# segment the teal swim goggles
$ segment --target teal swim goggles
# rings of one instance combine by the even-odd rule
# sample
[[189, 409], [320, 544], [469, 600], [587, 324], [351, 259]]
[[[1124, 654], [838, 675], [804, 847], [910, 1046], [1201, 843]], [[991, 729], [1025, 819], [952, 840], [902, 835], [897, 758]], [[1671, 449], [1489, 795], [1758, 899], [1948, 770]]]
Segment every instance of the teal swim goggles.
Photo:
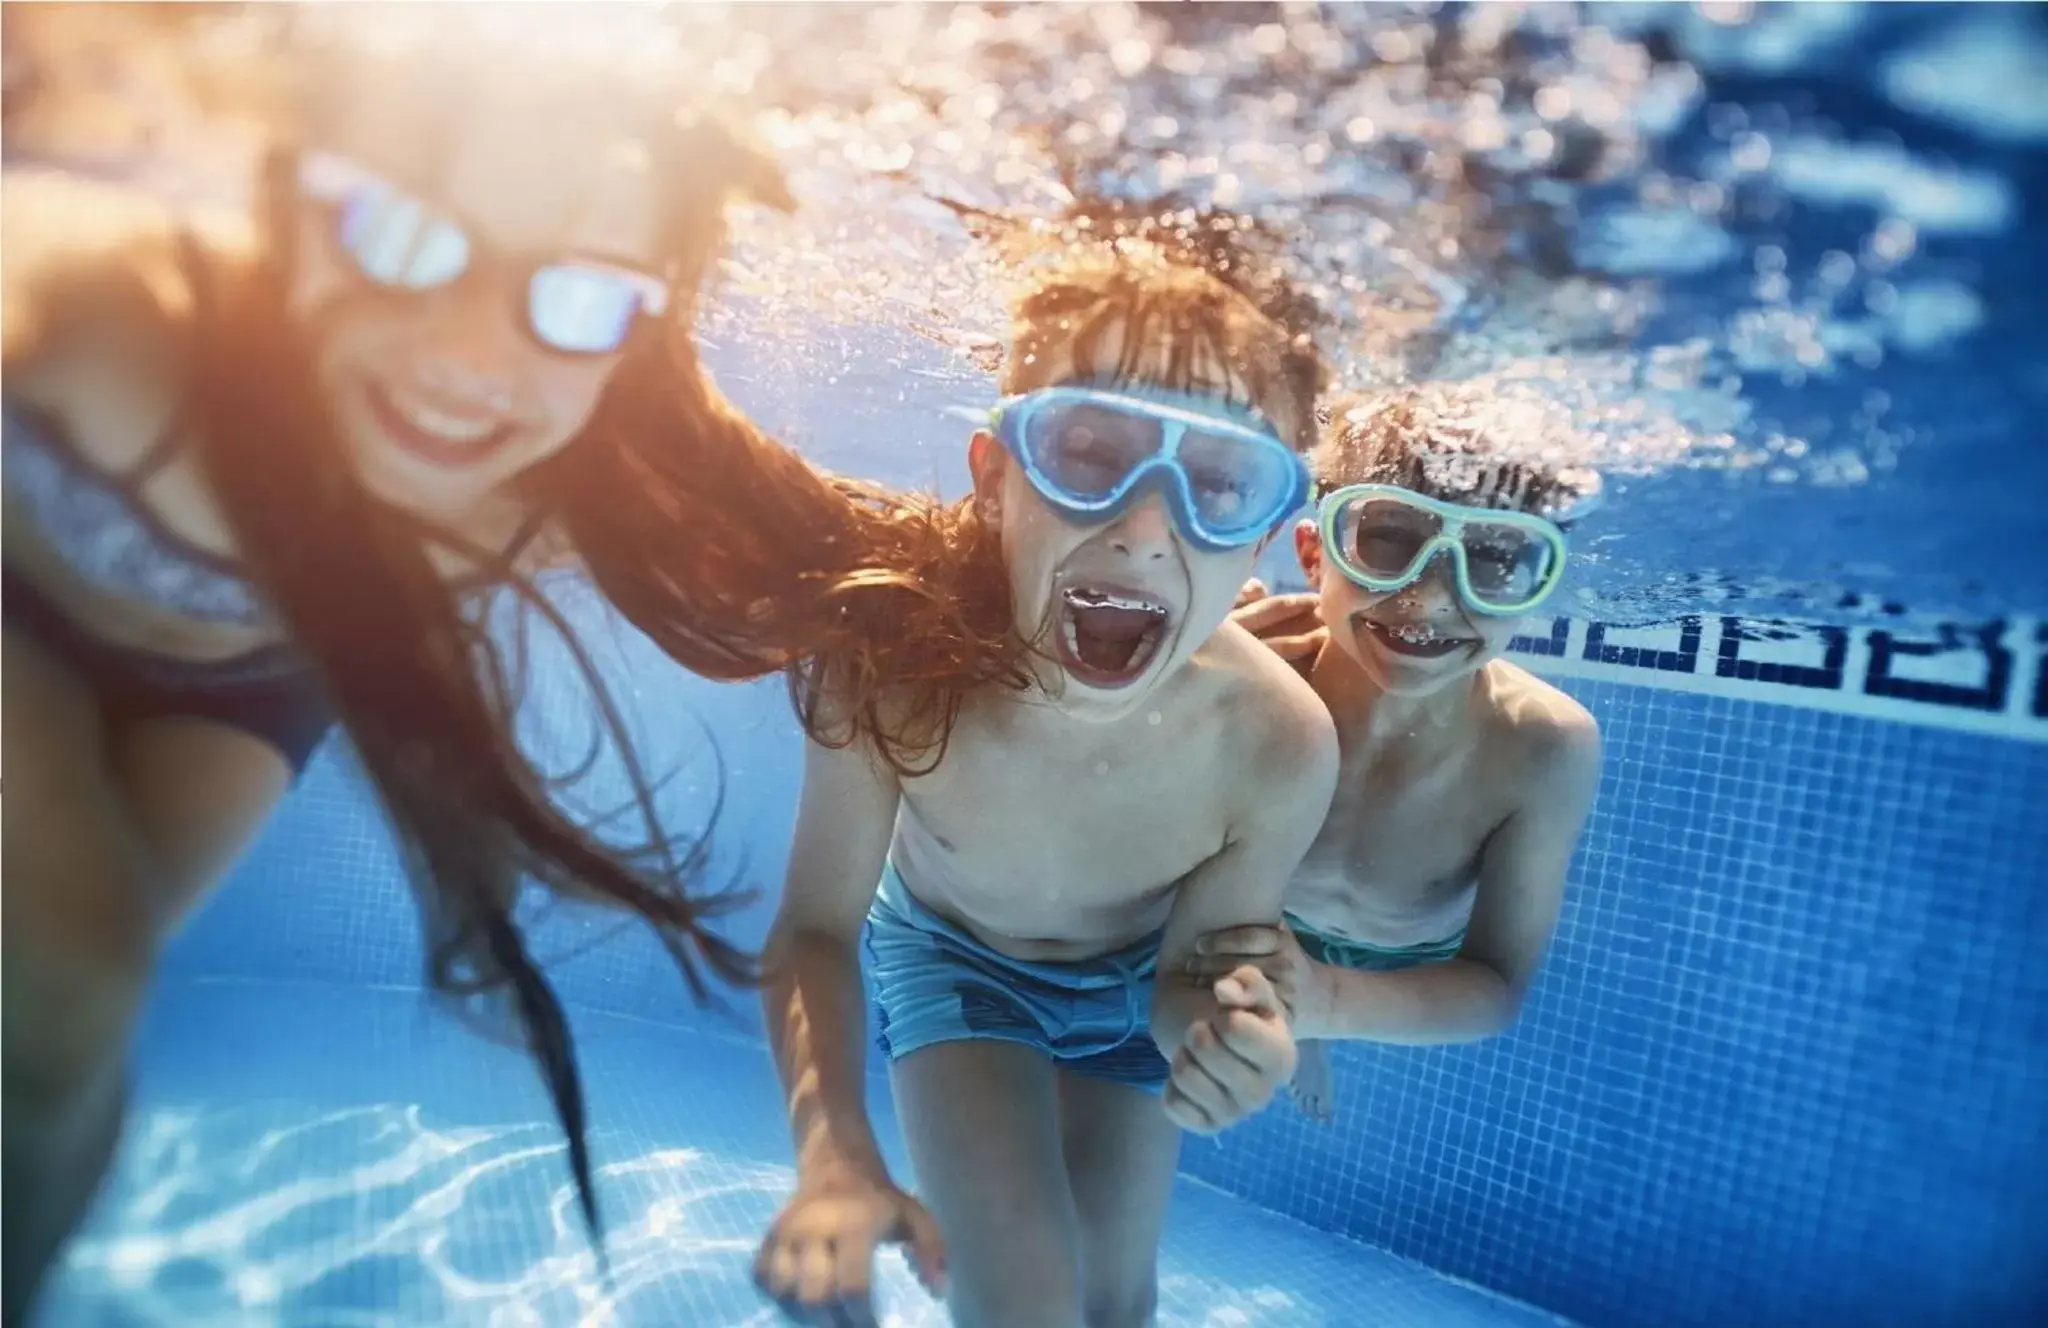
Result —
[[1349, 580], [1375, 593], [1392, 593], [1415, 583], [1441, 553], [1450, 556], [1460, 597], [1471, 610], [1487, 615], [1512, 616], [1530, 612], [1557, 588], [1566, 566], [1567, 546], [1563, 531], [1551, 520], [1518, 511], [1485, 509], [1446, 503], [1394, 485], [1362, 484], [1335, 489], [1320, 499], [1318, 514], [1323, 550]]
[[990, 426], [1045, 501], [1068, 519], [1093, 525], [1114, 518], [1144, 491], [1159, 490], [1187, 540], [1206, 551], [1245, 549], [1268, 535], [1307, 498], [1311, 478], [1302, 458], [1270, 430], [1217, 413], [1231, 409], [1213, 398], [1139, 390], [1060, 385], [1008, 398], [993, 407]]

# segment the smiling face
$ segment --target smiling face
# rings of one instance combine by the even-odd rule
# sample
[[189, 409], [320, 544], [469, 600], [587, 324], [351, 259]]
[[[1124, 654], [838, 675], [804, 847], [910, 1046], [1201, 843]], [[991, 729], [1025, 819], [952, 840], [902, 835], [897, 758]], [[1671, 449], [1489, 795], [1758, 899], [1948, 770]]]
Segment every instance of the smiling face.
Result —
[[[1553, 518], [1590, 509], [1599, 496], [1600, 478], [1592, 471], [1560, 464], [1537, 416], [1472, 384], [1424, 384], [1335, 402], [1313, 465], [1324, 493], [1364, 483], [1393, 486], [1445, 503], [1491, 511], [1511, 511]], [[1484, 613], [1459, 594], [1457, 566], [1449, 549], [1438, 552], [1415, 580], [1393, 592], [1373, 591], [1351, 580], [1323, 547], [1317, 523], [1305, 520], [1295, 531], [1296, 551], [1304, 571], [1321, 596], [1321, 613], [1334, 645], [1387, 693], [1427, 695], [1471, 675], [1508, 649], [1522, 617]], [[1521, 544], [1468, 521], [1463, 548], [1478, 593], [1497, 593], [1502, 603], [1527, 603], [1543, 573]], [[1356, 565], [1399, 569], [1438, 532], [1436, 518], [1395, 507], [1385, 518], [1339, 524], [1339, 537], [1363, 542], [1347, 552]]]
[[1417, 696], [1436, 692], [1477, 671], [1506, 650], [1522, 619], [1478, 613], [1465, 605], [1457, 590], [1455, 569], [1448, 553], [1437, 555], [1417, 580], [1397, 591], [1380, 594], [1356, 584], [1325, 555], [1316, 522], [1304, 519], [1295, 530], [1296, 552], [1305, 574], [1321, 596], [1320, 617], [1329, 628], [1331, 644], [1358, 665], [1377, 687], [1391, 694]]
[[[1049, 506], [1000, 442], [985, 431], [976, 435], [970, 451], [978, 516], [999, 531], [1008, 573], [1015, 631], [1038, 646], [1057, 668], [1045, 689], [1062, 710], [1080, 717], [1105, 721], [1130, 713], [1194, 654], [1223, 623], [1263, 544], [1217, 553], [1190, 543], [1160, 494], [1148, 491], [1105, 522], [1083, 525]], [[1149, 342], [1127, 343], [1127, 321], [1111, 320], [1093, 325], [1085, 342], [1038, 337], [1031, 361], [1008, 376], [1005, 386], [1014, 394], [1067, 383], [1115, 380], [1161, 387], [1213, 402], [1220, 417], [1244, 419], [1247, 406], [1276, 425], [1282, 437], [1296, 437], [1300, 412], [1278, 392], [1261, 393], [1208, 342], [1161, 337]]]
[[464, 277], [422, 291], [372, 284], [342, 244], [338, 209], [309, 199], [298, 202], [293, 308], [312, 330], [318, 373], [347, 446], [368, 488], [383, 500], [441, 519], [459, 519], [570, 442], [589, 420], [620, 354], [567, 354], [546, 347], [528, 330], [526, 274], [538, 263], [568, 260], [659, 274], [664, 262], [659, 197], [628, 110], [598, 98], [562, 98], [472, 79], [456, 92], [415, 76], [354, 96], [332, 98], [315, 125], [317, 144], [456, 223], [469, 239], [473, 258]]

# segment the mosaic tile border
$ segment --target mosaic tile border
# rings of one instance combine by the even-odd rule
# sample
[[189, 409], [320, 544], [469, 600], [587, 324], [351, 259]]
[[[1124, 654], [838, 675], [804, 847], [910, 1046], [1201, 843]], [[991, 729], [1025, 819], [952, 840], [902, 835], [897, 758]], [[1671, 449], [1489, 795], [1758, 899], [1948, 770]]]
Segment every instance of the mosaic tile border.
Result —
[[1769, 702], [2048, 744], [2048, 621], [2017, 617], [1975, 624], [1943, 623], [1933, 627], [1855, 628], [1719, 615], [1691, 615], [1666, 623], [1637, 628], [1561, 617], [1532, 624], [1535, 630], [1516, 637], [1509, 649], [1517, 661], [1539, 675], [1598, 679]]

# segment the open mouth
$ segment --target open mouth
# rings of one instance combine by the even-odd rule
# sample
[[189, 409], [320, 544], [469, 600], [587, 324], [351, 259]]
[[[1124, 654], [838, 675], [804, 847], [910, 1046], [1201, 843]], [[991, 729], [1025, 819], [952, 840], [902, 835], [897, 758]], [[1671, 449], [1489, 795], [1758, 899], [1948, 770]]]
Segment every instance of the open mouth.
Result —
[[1072, 676], [1090, 687], [1109, 689], [1125, 687], [1136, 681], [1156, 657], [1171, 617], [1165, 604], [1140, 592], [1096, 586], [1070, 586], [1062, 592], [1056, 640], [1060, 662]]
[[1360, 622], [1368, 634], [1391, 652], [1417, 658], [1440, 658], [1477, 645], [1477, 641], [1468, 637], [1441, 634], [1428, 624], [1387, 624], [1371, 618], [1359, 618]]
[[472, 465], [490, 456], [511, 439], [516, 426], [507, 420], [494, 424], [467, 419], [422, 406], [401, 408], [377, 381], [365, 381], [362, 393], [380, 429], [403, 449], [435, 465], [454, 468]]

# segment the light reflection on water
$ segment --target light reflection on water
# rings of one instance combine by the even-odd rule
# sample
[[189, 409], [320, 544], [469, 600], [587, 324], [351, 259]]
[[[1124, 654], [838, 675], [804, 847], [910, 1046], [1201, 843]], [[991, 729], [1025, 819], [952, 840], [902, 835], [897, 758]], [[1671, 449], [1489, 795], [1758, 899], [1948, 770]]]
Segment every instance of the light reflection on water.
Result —
[[[791, 1169], [684, 1147], [656, 1148], [599, 1169], [609, 1222], [610, 1286], [601, 1281], [566, 1182], [559, 1134], [544, 1124], [434, 1128], [417, 1105], [382, 1104], [308, 1113], [281, 1123], [277, 1108], [163, 1109], [135, 1122], [116, 1192], [67, 1256], [67, 1301], [52, 1316], [68, 1323], [102, 1310], [135, 1324], [305, 1324], [473, 1323], [509, 1328], [530, 1324], [612, 1325], [639, 1321], [769, 1323], [775, 1318], [747, 1280], [756, 1241], [794, 1180]], [[890, 1254], [878, 1271], [885, 1299], [922, 1299], [900, 1257]], [[942, 1322], [933, 1306], [889, 1315], [901, 1325]], [[650, 1313], [679, 1297], [695, 1309], [683, 1319]]]
[[[434, 1127], [418, 1105], [385, 1104], [285, 1113], [278, 1107], [160, 1108], [134, 1121], [114, 1190], [71, 1250], [45, 1324], [185, 1325], [200, 1322], [234, 1328], [285, 1325], [475, 1324], [493, 1328], [621, 1328], [629, 1324], [766, 1325], [782, 1322], [751, 1286], [749, 1273], [758, 1239], [794, 1182], [794, 1169], [689, 1147], [658, 1147], [599, 1168], [609, 1227], [610, 1282], [601, 1280], [564, 1174], [560, 1136], [544, 1124]], [[1161, 1278], [1162, 1322], [1196, 1328], [1327, 1322], [1295, 1293], [1252, 1276], [1176, 1271], [1170, 1258]], [[890, 1247], [877, 1262], [878, 1305], [887, 1328], [936, 1328], [948, 1320], [920, 1289], [900, 1251]]]

